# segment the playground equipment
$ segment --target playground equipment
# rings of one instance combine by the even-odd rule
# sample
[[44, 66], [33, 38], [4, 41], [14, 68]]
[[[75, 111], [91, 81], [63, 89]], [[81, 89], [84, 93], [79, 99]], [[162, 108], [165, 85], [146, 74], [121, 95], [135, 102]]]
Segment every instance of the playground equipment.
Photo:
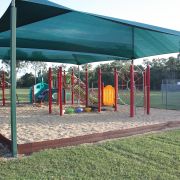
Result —
[[44, 93], [48, 88], [48, 84], [42, 82], [40, 83], [39, 83], [30, 88], [30, 94], [29, 92], [30, 96], [29, 94], [30, 101], [31, 103], [35, 103], [38, 99], [38, 98], [40, 95], [44, 95], [45, 97], [46, 93]]
[[4, 107], [6, 102], [5, 95], [5, 86], [6, 88], [5, 79], [5, 73], [6, 72], [2, 71], [0, 83], [0, 85], [2, 92], [2, 104]]
[[[114, 84], [115, 82], [115, 88], [109, 85], [105, 86], [107, 87], [102, 86], [101, 78], [102, 74], [101, 69], [99, 69], [98, 76], [98, 95], [96, 98], [90, 91], [89, 93], [88, 78], [88, 69], [86, 69], [85, 74], [85, 82], [81, 81], [80, 77], [76, 77], [73, 68], [71, 73], [64, 71], [62, 71], [62, 67], [60, 67], [57, 76], [58, 77], [57, 84], [57, 105], [59, 105], [60, 113], [60, 115], [64, 114], [62, 112], [66, 107], [67, 102], [66, 101], [66, 94], [67, 90], [71, 92], [71, 101], [70, 103], [72, 107], [83, 105], [85, 107], [90, 107], [92, 106], [94, 110], [97, 109], [100, 113], [103, 106], [110, 106], [114, 108], [116, 112], [117, 110], [117, 98], [118, 88], [118, 80], [117, 71], [114, 72], [115, 79]], [[49, 112], [51, 115], [52, 111], [52, 104], [53, 106], [52, 95], [53, 88], [52, 83], [53, 81], [52, 70], [53, 69], [49, 68], [49, 81], [48, 85], [49, 91]], [[75, 109], [76, 112], [80, 112], [80, 108], [76, 111]], [[78, 103], [76, 105], [75, 101], [76, 99]], [[84, 111], [81, 108], [81, 112]]]
[[[135, 106], [140, 106], [144, 106], [144, 110], [146, 114], [150, 114], [150, 68], [148, 64], [147, 69], [143, 70], [139, 68], [134, 68], [133, 62], [128, 71], [122, 68], [118, 72], [115, 67], [113, 74], [114, 80], [114, 85], [108, 85], [104, 86], [103, 80], [102, 78], [103, 74], [108, 72], [102, 72], [100, 68], [98, 70], [98, 74], [97, 91], [93, 92], [92, 89], [90, 92], [88, 78], [89, 73], [87, 67], [84, 74], [85, 78], [84, 82], [80, 79], [80, 75], [76, 76], [73, 69], [71, 72], [63, 71], [61, 66], [58, 70], [57, 74], [53, 75], [52, 69], [49, 68], [48, 80], [48, 84], [42, 82], [37, 84], [31, 88], [30, 93], [30, 102], [42, 102], [47, 101], [49, 108], [49, 114], [51, 114], [53, 109], [53, 104], [59, 105], [59, 112], [62, 117], [64, 111], [69, 114], [70, 112], [66, 109], [73, 108], [74, 110], [73, 112], [79, 113], [83, 111], [85, 112], [96, 111], [100, 112], [106, 110], [106, 107], [114, 108], [114, 112], [118, 110], [118, 102], [122, 109], [122, 105], [128, 105], [125, 107], [129, 107], [130, 117], [134, 117], [136, 110]], [[139, 101], [142, 101], [140, 105], [139, 105]], [[81, 108], [81, 110], [77, 108]]]
[[[6, 89], [10, 87], [12, 85], [10, 83], [5, 80], [6, 79], [5, 75], [5, 71], [1, 71], [0, 78], [0, 86], [2, 94], [1, 92], [1, 94], [2, 98], [0, 99], [2, 102], [2, 106], [5, 106], [7, 101], [6, 93], [7, 95]], [[16, 96], [16, 97], [19, 103], [18, 97], [17, 93]]]
[[102, 97], [103, 101], [103, 105], [108, 106], [114, 106], [115, 104], [115, 89], [110, 85], [105, 86], [107, 87], [103, 87], [103, 99]]

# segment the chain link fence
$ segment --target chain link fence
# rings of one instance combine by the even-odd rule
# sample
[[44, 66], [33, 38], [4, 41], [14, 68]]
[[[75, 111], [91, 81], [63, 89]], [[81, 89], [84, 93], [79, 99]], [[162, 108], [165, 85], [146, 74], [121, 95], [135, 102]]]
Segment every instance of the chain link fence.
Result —
[[173, 109], [180, 110], [180, 79], [164, 79], [166, 80], [162, 80], [161, 89], [161, 97], [162, 105], [167, 109]]

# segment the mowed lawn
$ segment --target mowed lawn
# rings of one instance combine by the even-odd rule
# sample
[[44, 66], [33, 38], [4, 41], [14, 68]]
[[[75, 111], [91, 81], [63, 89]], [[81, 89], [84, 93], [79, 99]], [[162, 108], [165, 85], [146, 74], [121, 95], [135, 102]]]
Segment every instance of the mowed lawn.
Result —
[[112, 140], [107, 142], [91, 145], [81, 145], [76, 147], [72, 147], [53, 150], [48, 150], [33, 154], [32, 156], [14, 160], [0, 161], [0, 179], [73, 179], [113, 179], [143, 179], [141, 180], [150, 179], [179, 180], [180, 176], [180, 130], [173, 130], [155, 134], [141, 135], [119, 140]]
[[[165, 109], [180, 110], [180, 92], [168, 92], [166, 96], [165, 92], [164, 92], [163, 96], [161, 91], [151, 91], [150, 98], [151, 96], [151, 106], [152, 108], [156, 108]], [[129, 101], [130, 97], [129, 92], [125, 91], [123, 91], [125, 92], [119, 91], [119, 96], [121, 100], [118, 101], [122, 104], [129, 104]], [[135, 102], [136, 106], [141, 107], [144, 105], [143, 93], [142, 91], [138, 91], [135, 96]]]
[[[17, 102], [19, 99], [19, 102], [29, 102], [29, 94], [30, 90], [27, 88], [21, 88], [23, 89], [17, 88], [16, 92], [17, 96], [16, 95], [17, 99]], [[6, 89], [5, 92], [5, 97], [8, 102], [10, 99], [10, 89]], [[2, 92], [0, 89], [0, 99], [2, 99]]]
[[[165, 93], [162, 95], [161, 91], [151, 91], [151, 107], [154, 108], [166, 109], [171, 109], [180, 110], [180, 92], [168, 92], [167, 97]], [[27, 88], [22, 89], [18, 88], [17, 91], [17, 97], [20, 103], [27, 102], [29, 102], [29, 94], [30, 90]], [[119, 102], [121, 104], [129, 104], [129, 97], [130, 99], [129, 92], [127, 91], [123, 91], [123, 93], [120, 89], [119, 94], [120, 99]], [[143, 92], [137, 92], [135, 98], [136, 107], [137, 106], [142, 107], [144, 102], [143, 97]], [[8, 102], [10, 99], [10, 90], [8, 89], [6, 89], [6, 98]], [[0, 99], [2, 99], [2, 93], [0, 89]], [[167, 102], [167, 107], [166, 104], [166, 100]], [[70, 99], [70, 97], [67, 98]]]

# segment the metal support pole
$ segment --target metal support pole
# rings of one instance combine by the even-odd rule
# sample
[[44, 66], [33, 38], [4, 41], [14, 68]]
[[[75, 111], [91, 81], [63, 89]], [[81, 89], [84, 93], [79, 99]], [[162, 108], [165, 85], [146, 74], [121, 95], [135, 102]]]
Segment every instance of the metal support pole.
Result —
[[118, 104], [117, 100], [118, 96], [118, 75], [117, 70], [115, 67], [114, 74], [114, 80], [115, 94], [115, 104], [114, 108], [115, 106], [115, 111], [119, 110], [118, 109], [117, 102]]
[[61, 104], [60, 103], [60, 87], [59, 89], [60, 85], [59, 86], [60, 82], [60, 76], [59, 71], [58, 69], [57, 76], [58, 80], [57, 81], [58, 85], [57, 83], [57, 105]]
[[80, 68], [78, 64], [78, 87], [79, 85], [78, 92], [78, 105], [80, 105], [80, 88], [81, 90], [80, 83]]
[[17, 133], [16, 116], [16, 21], [17, 11], [15, 5], [15, 0], [12, 0], [11, 5], [11, 131], [12, 149], [12, 156], [15, 157], [17, 156]]
[[74, 105], [74, 72], [72, 68], [71, 82], [71, 93], [72, 93], [71, 97], [72, 105]]
[[101, 78], [101, 70], [99, 67], [98, 74], [98, 112], [101, 112], [101, 89], [102, 91], [101, 86], [102, 85]]
[[66, 82], [66, 71], [64, 69], [64, 105], [66, 105], [66, 88], [65, 90]]
[[134, 103], [134, 65], [132, 60], [132, 63], [130, 67], [130, 117], [134, 117], [135, 112]]
[[104, 82], [102, 82], [101, 85], [101, 106], [103, 106], [103, 102], [104, 96], [103, 98], [104, 94], [103, 92], [104, 90]]
[[63, 110], [62, 101], [62, 67], [60, 67], [59, 70], [59, 84], [60, 98], [60, 116], [64, 115], [63, 114]]
[[49, 68], [49, 79], [48, 77], [49, 81], [49, 114], [53, 113], [52, 112], [52, 70], [53, 69]]
[[147, 80], [146, 75], [146, 68], [143, 73], [143, 83], [144, 97], [144, 112], [146, 115], [147, 109], [147, 95], [146, 97], [147, 91], [147, 85], [146, 78]]
[[148, 63], [147, 70], [147, 113], [149, 116], [150, 112], [150, 67]]
[[2, 105], [5, 106], [5, 72], [3, 70], [2, 75]]
[[88, 107], [88, 68], [86, 66], [86, 107]]

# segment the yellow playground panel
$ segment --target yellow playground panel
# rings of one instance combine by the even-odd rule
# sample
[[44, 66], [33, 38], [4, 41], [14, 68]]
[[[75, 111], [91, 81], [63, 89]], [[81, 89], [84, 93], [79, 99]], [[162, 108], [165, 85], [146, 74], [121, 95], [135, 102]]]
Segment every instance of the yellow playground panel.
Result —
[[103, 88], [103, 105], [107, 106], [111, 106], [115, 105], [115, 91], [114, 87], [110, 86], [112, 85], [107, 85], [107, 86]]

